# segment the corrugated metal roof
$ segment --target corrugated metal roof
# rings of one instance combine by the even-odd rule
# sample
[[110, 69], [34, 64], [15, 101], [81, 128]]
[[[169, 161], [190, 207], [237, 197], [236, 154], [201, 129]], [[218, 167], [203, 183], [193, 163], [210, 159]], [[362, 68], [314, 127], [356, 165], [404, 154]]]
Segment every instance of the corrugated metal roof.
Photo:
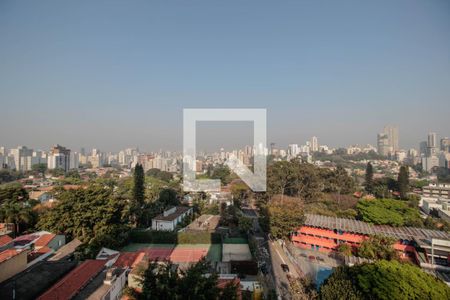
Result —
[[348, 232], [352, 232], [361, 234], [372, 235], [376, 234], [394, 237], [398, 239], [406, 239], [421, 238], [428, 239], [435, 238], [447, 240], [450, 240], [450, 234], [446, 232], [421, 228], [409, 227], [395, 227], [384, 225], [375, 225], [361, 221], [350, 219], [309, 214], [306, 215], [305, 225], [310, 226], [324, 228], [332, 230], [340, 230]]

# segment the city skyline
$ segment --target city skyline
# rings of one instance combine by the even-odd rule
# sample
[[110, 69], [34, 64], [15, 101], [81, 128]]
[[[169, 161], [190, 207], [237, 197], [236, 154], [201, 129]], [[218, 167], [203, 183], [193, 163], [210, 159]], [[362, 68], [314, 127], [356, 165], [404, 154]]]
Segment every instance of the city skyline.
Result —
[[[377, 3], [330, 3], [325, 11], [320, 4], [303, 2], [276, 4], [257, 2], [238, 3], [230, 1], [219, 6], [203, 1], [196, 3], [159, 4], [138, 2], [131, 5], [113, 1], [106, 7], [99, 3], [64, 5], [51, 1], [24, 3], [5, 1], [0, 4], [0, 38], [4, 41], [0, 50], [0, 93], [2, 116], [0, 120], [0, 143], [11, 148], [24, 143], [41, 147], [58, 143], [72, 147], [79, 145], [115, 150], [132, 145], [150, 150], [165, 149], [181, 149], [182, 108], [266, 108], [268, 117], [268, 141], [281, 145], [303, 142], [314, 135], [330, 146], [376, 143], [376, 135], [385, 124], [397, 124], [400, 129], [400, 144], [402, 148], [416, 148], [418, 142], [432, 130], [445, 136], [450, 130], [448, 120], [450, 85], [450, 10], [448, 2], [401, 1]], [[224, 145], [245, 138], [235, 134], [223, 141]]]

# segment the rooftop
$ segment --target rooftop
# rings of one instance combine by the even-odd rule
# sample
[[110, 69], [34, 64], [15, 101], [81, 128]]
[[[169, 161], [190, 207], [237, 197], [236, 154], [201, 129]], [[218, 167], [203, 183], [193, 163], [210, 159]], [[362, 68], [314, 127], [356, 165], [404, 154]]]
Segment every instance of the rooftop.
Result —
[[176, 207], [175, 207], [174, 211], [169, 214], [167, 212], [170, 210], [167, 210], [162, 214], [159, 215], [154, 218], [153, 219], [153, 220], [166, 221], [172, 221], [174, 220], [192, 208], [184, 206], [178, 206]]
[[44, 234], [39, 237], [35, 242], [35, 247], [42, 247], [47, 246], [50, 241], [57, 235], [55, 234], [50, 233], [48, 234]]
[[72, 254], [81, 243], [82, 242], [77, 239], [75, 239], [70, 242], [64, 245], [56, 251], [54, 255], [48, 260], [50, 261], [56, 261], [61, 260]]
[[7, 235], [2, 235], [4, 236], [0, 236], [0, 247], [4, 246], [8, 244], [12, 241], [14, 240], [9, 236]]
[[381, 235], [390, 236], [399, 239], [405, 239], [409, 240], [416, 239], [430, 239], [435, 238], [439, 239], [450, 240], [450, 234], [446, 232], [442, 231], [411, 227], [395, 227], [384, 225], [375, 225], [361, 221], [350, 219], [309, 214], [306, 214], [306, 219], [303, 225], [323, 228], [333, 230], [339, 230], [368, 235]]
[[35, 299], [49, 288], [63, 276], [76, 266], [76, 261], [67, 262], [69, 261], [55, 262], [41, 261], [30, 267], [26, 271], [22, 272], [7, 280], [0, 283], [0, 299], [12, 299], [13, 290], [15, 290], [16, 299], [30, 300]]
[[77, 295], [78, 292], [84, 287], [96, 276], [101, 272], [105, 265], [105, 261], [101, 260], [87, 260], [73, 270], [58, 282], [42, 295], [37, 299], [44, 300], [49, 300], [70, 299]]
[[21, 253], [22, 251], [23, 250], [12, 249], [8, 249], [1, 252], [0, 253], [0, 264], [8, 260]]

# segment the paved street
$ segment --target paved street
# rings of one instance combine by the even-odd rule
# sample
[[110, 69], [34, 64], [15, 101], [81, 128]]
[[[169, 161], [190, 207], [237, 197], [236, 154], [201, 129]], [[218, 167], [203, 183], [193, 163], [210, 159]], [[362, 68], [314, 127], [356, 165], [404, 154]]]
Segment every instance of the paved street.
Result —
[[275, 281], [277, 293], [283, 299], [291, 299], [291, 296], [289, 292], [289, 284], [288, 273], [284, 272], [280, 264], [286, 264], [289, 268], [289, 276], [294, 277], [299, 277], [299, 275], [296, 268], [285, 254], [282, 248], [278, 242], [274, 241], [270, 241], [269, 244], [271, 258], [272, 262], [273, 274]]

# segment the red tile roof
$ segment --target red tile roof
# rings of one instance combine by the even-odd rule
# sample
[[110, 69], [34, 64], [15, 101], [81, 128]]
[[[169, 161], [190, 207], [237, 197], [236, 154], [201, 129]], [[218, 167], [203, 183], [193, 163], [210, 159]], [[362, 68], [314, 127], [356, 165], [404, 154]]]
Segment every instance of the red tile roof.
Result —
[[73, 270], [62, 279], [54, 285], [42, 295], [37, 300], [55, 300], [70, 299], [74, 297], [82, 288], [88, 284], [91, 279], [101, 272], [104, 267], [106, 262], [103, 260], [87, 260]]
[[10, 243], [13, 239], [10, 236], [6, 235], [2, 235], [4, 236], [0, 236], [0, 247], [4, 246]]
[[114, 264], [115, 267], [125, 268], [128, 267], [128, 268], [132, 267], [137, 258], [139, 254], [139, 252], [122, 252]]
[[40, 247], [47, 246], [50, 241], [57, 235], [55, 234], [45, 234], [43, 235], [34, 242], [35, 247]]
[[0, 263], [2, 263], [7, 260], [10, 259], [15, 256], [21, 253], [23, 251], [19, 250], [13, 249], [8, 249], [1, 252], [0, 253]]

